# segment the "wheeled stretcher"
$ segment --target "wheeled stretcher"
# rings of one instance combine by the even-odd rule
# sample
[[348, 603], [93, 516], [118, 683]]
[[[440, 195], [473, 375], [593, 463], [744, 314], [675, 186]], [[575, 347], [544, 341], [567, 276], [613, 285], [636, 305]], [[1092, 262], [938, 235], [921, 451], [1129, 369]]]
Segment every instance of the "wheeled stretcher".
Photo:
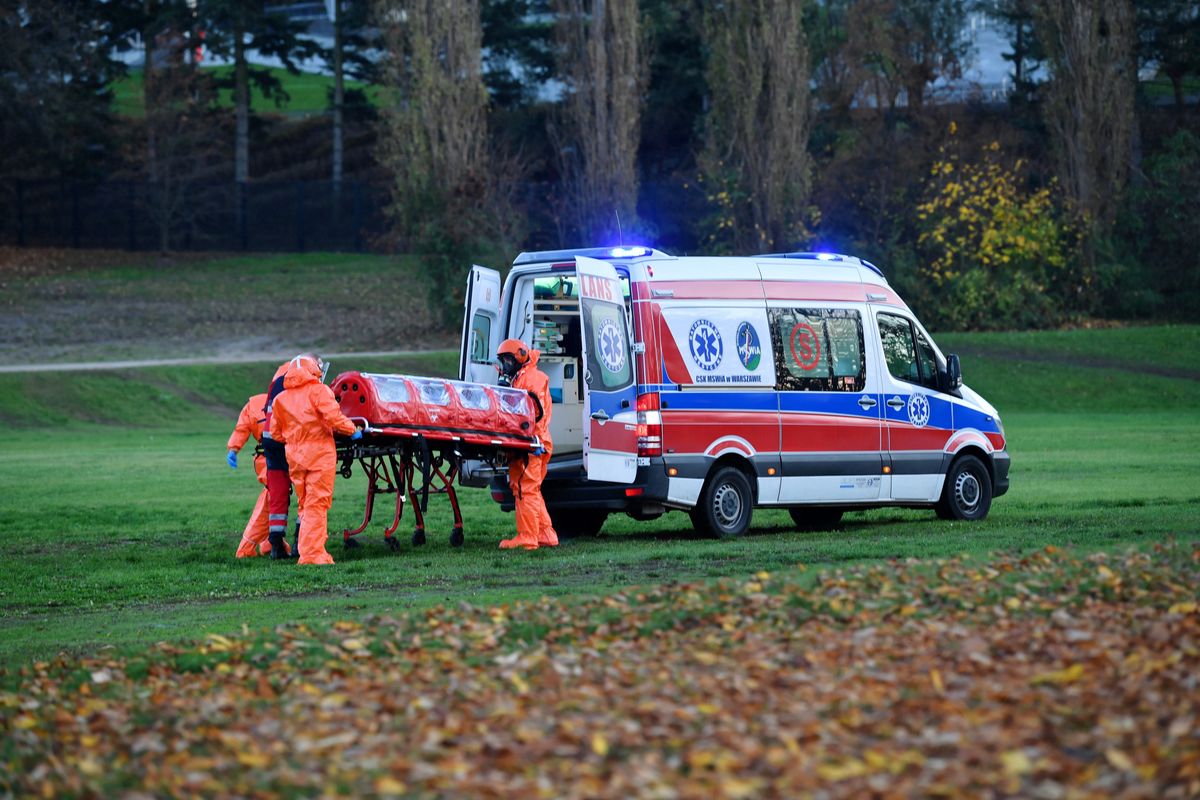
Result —
[[424, 515], [430, 494], [447, 494], [455, 517], [449, 543], [459, 547], [464, 541], [463, 522], [454, 484], [464, 459], [480, 460], [502, 469], [513, 455], [524, 456], [542, 445], [533, 432], [535, 409], [527, 393], [516, 389], [433, 378], [351, 371], [340, 374], [331, 385], [343, 413], [365, 428], [361, 440], [340, 439], [337, 448], [341, 476], [350, 478], [356, 461], [369, 479], [363, 521], [357, 528], [342, 530], [345, 547], [359, 546], [354, 537], [363, 532], [371, 521], [377, 495], [395, 494], [394, 515], [384, 531], [384, 542], [395, 551], [400, 545], [394, 535], [399, 526], [406, 499], [412, 507], [416, 523], [411, 542], [417, 546], [426, 543]]

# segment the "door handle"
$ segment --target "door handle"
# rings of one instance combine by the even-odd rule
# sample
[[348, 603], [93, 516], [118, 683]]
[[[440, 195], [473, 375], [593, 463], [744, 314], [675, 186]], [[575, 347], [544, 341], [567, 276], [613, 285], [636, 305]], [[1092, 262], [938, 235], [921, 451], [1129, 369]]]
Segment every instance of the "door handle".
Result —
[[610, 419], [609, 415], [602, 409], [594, 412], [590, 415], [591, 419], [596, 420], [601, 422], [605, 422]]
[[877, 405], [877, 401], [873, 398], [869, 396], [862, 396], [858, 402], [859, 406], [864, 409], [871, 409]]
[[905, 401], [898, 397], [893, 397], [886, 402], [888, 406], [895, 410], [899, 410], [905, 407]]

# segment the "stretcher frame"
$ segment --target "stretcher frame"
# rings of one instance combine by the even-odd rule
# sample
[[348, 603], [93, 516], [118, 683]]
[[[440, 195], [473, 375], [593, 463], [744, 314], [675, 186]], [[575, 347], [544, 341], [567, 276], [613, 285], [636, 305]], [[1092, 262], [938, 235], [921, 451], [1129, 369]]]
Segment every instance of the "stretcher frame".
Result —
[[381, 495], [396, 495], [392, 520], [384, 529], [384, 543], [394, 552], [402, 547], [396, 535], [406, 502], [413, 507], [415, 524], [411, 539], [412, 546], [422, 546], [427, 540], [424, 515], [428, 508], [428, 495], [445, 493], [451, 505], [454, 521], [449, 539], [451, 546], [460, 547], [465, 541], [463, 519], [454, 485], [465, 459], [482, 461], [498, 469], [505, 468], [512, 457], [526, 456], [542, 446], [538, 437], [501, 437], [482, 431], [458, 430], [394, 424], [377, 425], [362, 417], [349, 417], [364, 428], [360, 440], [340, 439], [337, 445], [340, 474], [346, 478], [352, 477], [355, 461], [359, 464], [368, 481], [363, 520], [357, 527], [342, 530], [344, 546], [349, 549], [360, 546], [357, 536], [365, 531], [372, 520], [376, 499]]

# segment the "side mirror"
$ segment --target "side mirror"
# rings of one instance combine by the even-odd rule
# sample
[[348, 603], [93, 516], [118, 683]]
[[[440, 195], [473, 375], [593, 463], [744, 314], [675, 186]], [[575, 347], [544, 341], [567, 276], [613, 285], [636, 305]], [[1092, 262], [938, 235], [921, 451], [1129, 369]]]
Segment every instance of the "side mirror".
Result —
[[963, 382], [962, 378], [960, 360], [956, 354], [948, 354], [947, 359], [946, 370], [941, 375], [943, 382], [943, 391], [950, 393], [958, 391], [961, 387]]

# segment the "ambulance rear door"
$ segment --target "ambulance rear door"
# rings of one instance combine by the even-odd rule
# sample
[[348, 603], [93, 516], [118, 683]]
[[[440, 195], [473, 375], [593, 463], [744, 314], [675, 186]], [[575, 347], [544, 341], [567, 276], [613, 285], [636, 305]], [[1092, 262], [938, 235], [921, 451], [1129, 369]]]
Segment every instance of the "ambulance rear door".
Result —
[[499, 318], [501, 287], [500, 273], [495, 270], [473, 264], [467, 282], [460, 355], [459, 379], [467, 381], [489, 384], [497, 384], [498, 374], [494, 366], [495, 353], [501, 340]]
[[576, 262], [579, 285], [584, 392], [583, 413], [583, 456], [588, 479], [620, 483], [633, 483], [637, 469], [636, 387], [627, 318], [625, 312], [621, 282], [612, 264], [577, 255]]

